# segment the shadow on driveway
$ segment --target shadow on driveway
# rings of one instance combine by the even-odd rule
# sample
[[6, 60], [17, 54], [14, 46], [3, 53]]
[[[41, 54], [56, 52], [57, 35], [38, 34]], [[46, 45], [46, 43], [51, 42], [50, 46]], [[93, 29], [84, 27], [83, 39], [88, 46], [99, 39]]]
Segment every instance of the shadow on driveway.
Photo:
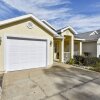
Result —
[[[2, 96], [3, 100], [100, 100], [100, 74], [91, 71], [83, 70], [78, 68], [72, 67], [66, 68], [68, 67], [65, 67], [70, 65], [62, 66], [64, 65], [60, 66], [58, 63], [58, 65], [54, 65], [54, 66], [48, 69], [34, 69], [23, 71], [13, 72], [5, 74], [3, 80], [3, 94]], [[1, 85], [2, 87], [2, 84]]]
[[67, 69], [64, 67], [58, 66], [54, 66], [50, 69], [48, 69], [44, 70], [44, 73], [50, 77], [54, 78], [55, 77], [59, 77], [60, 80], [61, 78], [61, 83], [57, 82], [55, 82], [55, 84], [56, 88], [60, 90], [59, 94], [62, 98], [62, 100], [63, 100], [64, 97], [65, 99], [66, 100], [100, 100], [100, 74], [95, 72], [83, 70], [78, 68], [70, 67], [72, 68]]

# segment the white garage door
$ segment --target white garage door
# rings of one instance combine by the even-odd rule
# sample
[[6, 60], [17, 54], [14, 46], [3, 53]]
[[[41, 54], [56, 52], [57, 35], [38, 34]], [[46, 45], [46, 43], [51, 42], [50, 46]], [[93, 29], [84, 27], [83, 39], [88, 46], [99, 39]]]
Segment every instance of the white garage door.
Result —
[[7, 42], [6, 47], [7, 45], [6, 55], [7, 59], [6, 60], [7, 66], [6, 64], [7, 68], [7, 71], [12, 71], [25, 69], [34, 68], [42, 67], [46, 67], [47, 63], [47, 40], [40, 40], [28, 38], [23, 38], [11, 37], [7, 37]]

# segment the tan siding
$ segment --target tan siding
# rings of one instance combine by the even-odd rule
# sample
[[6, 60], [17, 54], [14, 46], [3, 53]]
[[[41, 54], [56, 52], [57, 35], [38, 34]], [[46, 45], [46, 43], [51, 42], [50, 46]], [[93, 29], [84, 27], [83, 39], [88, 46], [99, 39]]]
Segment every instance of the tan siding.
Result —
[[83, 43], [83, 53], [86, 52], [92, 53], [91, 54], [91, 56], [96, 57], [97, 57], [97, 43], [95, 42], [86, 42], [88, 43]]
[[[4, 26], [0, 28], [0, 35], [2, 38], [4, 34], [7, 35], [24, 36], [32, 37], [41, 38], [46, 38], [50, 40], [48, 41], [52, 41], [52, 45], [53, 43], [53, 36], [47, 31], [42, 27], [37, 24], [38, 23], [33, 22], [34, 23], [34, 27], [31, 29], [30, 30], [27, 26], [27, 22], [30, 21], [32, 22], [33, 21], [30, 19], [22, 21], [19, 22]], [[5, 69], [3, 68], [4, 66], [4, 54], [3, 56], [4, 52], [4, 47], [3, 49], [4, 43], [3, 42], [5, 41], [2, 40], [2, 45], [0, 47], [0, 52], [1, 50], [0, 55], [0, 69], [1, 71]], [[49, 51], [50, 49], [49, 56], [49, 61], [50, 65], [53, 64], [53, 44], [51, 47], [49, 45]]]
[[62, 35], [62, 36], [66, 35], [69, 36], [73, 36], [73, 33], [69, 30], [67, 30], [63, 32]]

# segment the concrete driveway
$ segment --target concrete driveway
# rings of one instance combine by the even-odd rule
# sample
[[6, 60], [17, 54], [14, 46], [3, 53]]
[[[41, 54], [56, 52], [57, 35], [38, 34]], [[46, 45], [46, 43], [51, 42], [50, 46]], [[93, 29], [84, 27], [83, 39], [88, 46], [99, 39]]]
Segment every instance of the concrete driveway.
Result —
[[73, 67], [68, 66], [70, 65], [56, 64], [58, 65], [54, 65], [52, 68], [46, 69], [35, 69], [22, 71], [12, 72], [8, 73], [3, 76], [2, 89], [2, 100], [100, 100], [100, 74], [98, 73], [93, 72], [80, 69]]

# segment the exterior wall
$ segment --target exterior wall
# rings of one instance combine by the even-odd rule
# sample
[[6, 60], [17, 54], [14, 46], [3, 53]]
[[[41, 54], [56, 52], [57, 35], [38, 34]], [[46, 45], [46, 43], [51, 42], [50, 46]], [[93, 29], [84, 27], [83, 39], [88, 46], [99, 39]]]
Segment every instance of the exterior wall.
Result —
[[74, 36], [72, 32], [69, 30], [67, 30], [63, 32], [62, 35], [63, 37], [65, 35], [70, 36]]
[[84, 42], [83, 45], [83, 53], [86, 52], [88, 52], [92, 54], [89, 56], [97, 57], [97, 42]]
[[[62, 58], [64, 51], [63, 53], [63, 49], [64, 47], [62, 41], [63, 43], [63, 39], [55, 39], [54, 42], [54, 48], [56, 48], [56, 53], [54, 49], [54, 61], [63, 62], [63, 56]], [[56, 45], [56, 46], [55, 47], [55, 45]]]
[[82, 55], [82, 41], [76, 40], [74, 42], [74, 55]]
[[78, 42], [74, 41], [74, 55], [79, 55], [79, 49], [80, 51], [79, 46], [79, 42], [77, 41]]
[[74, 51], [79, 51], [79, 43], [75, 43], [74, 46]]
[[70, 46], [70, 41], [64, 41], [64, 52], [70, 52], [71, 47]]
[[54, 53], [54, 60], [59, 59], [59, 55], [56, 54], [60, 53], [60, 41], [58, 40], [54, 40], [54, 50], [55, 48]]
[[100, 59], [100, 37], [97, 42], [97, 57], [99, 57]]
[[4, 62], [3, 59], [3, 51], [4, 53], [3, 48], [3, 41], [1, 33], [0, 36], [1, 41], [0, 46], [0, 71], [4, 71], [3, 62]]
[[[53, 43], [54, 45], [53, 40], [53, 36], [50, 34], [52, 33], [50, 33], [41, 26], [32, 20], [30, 19], [26, 19], [28, 20], [25, 20], [17, 22], [10, 24], [0, 27], [0, 37], [2, 37], [2, 42], [0, 46], [0, 71], [4, 71], [4, 37], [3, 39], [4, 35], [10, 36], [8, 35], [12, 36], [10, 35], [15, 36], [22, 36], [22, 37], [26, 36], [27, 37], [40, 38], [49, 39], [47, 40], [52, 41], [52, 46], [49, 46], [49, 56], [48, 54], [49, 58], [49, 65], [52, 65], [53, 63]], [[34, 25], [32, 29], [30, 29], [27, 27], [27, 23], [30, 21], [33, 22]]]

